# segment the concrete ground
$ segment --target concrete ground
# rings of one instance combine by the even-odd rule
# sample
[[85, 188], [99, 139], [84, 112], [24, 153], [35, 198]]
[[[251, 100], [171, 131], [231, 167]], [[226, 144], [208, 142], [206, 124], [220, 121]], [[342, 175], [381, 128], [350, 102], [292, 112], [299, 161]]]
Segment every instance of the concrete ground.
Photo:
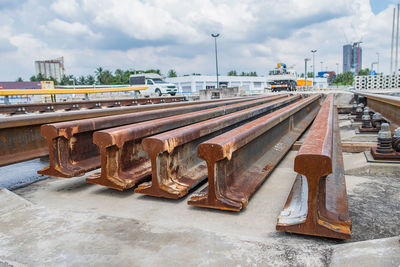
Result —
[[[284, 233], [275, 231], [276, 220], [286, 200], [294, 180], [293, 163], [297, 151], [290, 151], [279, 165], [251, 199], [248, 206], [241, 212], [226, 212], [193, 207], [186, 204], [189, 197], [176, 201], [156, 198], [136, 194], [131, 190], [121, 192], [85, 182], [85, 176], [70, 179], [48, 178], [26, 186], [9, 184], [15, 176], [27, 176], [34, 180], [34, 173], [47, 163], [39, 160], [0, 168], [0, 184], [14, 190], [0, 189], [0, 266], [36, 266], [40, 265], [53, 266], [115, 266], [186, 266], [190, 265], [235, 266], [400, 266], [400, 164], [367, 163], [363, 153], [344, 153], [349, 212], [353, 222], [351, 240], [343, 241]], [[341, 116], [342, 136], [345, 140], [372, 141], [367, 137], [358, 137], [346, 117]]]

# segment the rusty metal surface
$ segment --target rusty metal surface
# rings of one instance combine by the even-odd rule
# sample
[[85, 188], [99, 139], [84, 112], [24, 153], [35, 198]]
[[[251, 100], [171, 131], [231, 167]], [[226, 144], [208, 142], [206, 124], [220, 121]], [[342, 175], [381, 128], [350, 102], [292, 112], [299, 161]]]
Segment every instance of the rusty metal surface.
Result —
[[186, 101], [186, 97], [182, 96], [172, 97], [146, 98], [133, 98], [111, 99], [105, 99], [82, 101], [51, 102], [43, 103], [35, 103], [13, 104], [0, 104], [0, 113], [7, 114], [21, 114], [33, 112], [47, 112], [59, 110], [75, 110], [83, 108], [88, 109], [98, 108], [103, 107], [109, 107], [130, 106], [151, 104], [166, 103]]
[[153, 196], [177, 199], [183, 197], [193, 188], [207, 178], [207, 167], [205, 162], [201, 159], [197, 157], [197, 149], [198, 145], [209, 139], [228, 131], [241, 125], [300, 99], [300, 95], [297, 95], [258, 106], [191, 125], [146, 138], [142, 142], [143, 150], [150, 155], [152, 171], [152, 181], [140, 184], [135, 190], [135, 192]]
[[209, 101], [189, 102], [181, 102], [162, 104], [125, 107], [101, 109], [80, 111], [60, 112], [5, 117], [0, 119], [0, 151], [3, 151], [0, 155], [0, 166], [3, 166], [31, 159], [48, 155], [46, 141], [41, 135], [40, 128], [42, 124], [83, 119], [138, 112], [176, 107], [180, 107], [201, 104], [222, 102], [222, 100], [213, 100]]
[[208, 172], [208, 186], [202, 190], [193, 194], [188, 202], [189, 205], [235, 211], [239, 211], [247, 206], [249, 199], [275, 167], [315, 117], [320, 107], [319, 102], [321, 95], [314, 95], [278, 110], [211, 139], [198, 146], [198, 156], [206, 161]]
[[298, 174], [285, 206], [278, 219], [276, 229], [280, 231], [342, 239], [349, 239], [351, 234], [351, 220], [348, 214], [347, 198], [345, 181], [337, 111], [336, 107], [334, 107], [332, 94], [329, 94], [322, 105], [321, 109], [295, 159], [294, 169]]
[[400, 127], [400, 97], [383, 95], [367, 93], [360, 92], [359, 95], [366, 97], [367, 101], [367, 106], [375, 112], [378, 112], [382, 114], [382, 116], [391, 122], [390, 127], [392, 131], [398, 127]]
[[130, 188], [150, 177], [151, 173], [151, 163], [148, 154], [144, 152], [141, 145], [143, 138], [166, 131], [203, 121], [248, 108], [270, 102], [277, 99], [287, 97], [287, 95], [277, 95], [279, 96], [267, 97], [251, 101], [240, 103], [178, 115], [120, 127], [113, 128], [95, 132], [93, 136], [93, 142], [100, 148], [101, 160], [101, 173], [96, 177], [87, 178], [87, 182], [107, 186], [114, 189], [123, 190]]
[[46, 124], [41, 127], [41, 133], [47, 142], [49, 151], [50, 165], [42, 170], [38, 171], [39, 174], [67, 178], [82, 175], [89, 171], [99, 168], [100, 166], [99, 148], [93, 142], [93, 132], [104, 129], [139, 122], [172, 116], [179, 114], [218, 107], [236, 103], [245, 102], [251, 100], [236, 99], [221, 102], [193, 105], [181, 107], [173, 107], [161, 110], [154, 110], [111, 116], [50, 124]]

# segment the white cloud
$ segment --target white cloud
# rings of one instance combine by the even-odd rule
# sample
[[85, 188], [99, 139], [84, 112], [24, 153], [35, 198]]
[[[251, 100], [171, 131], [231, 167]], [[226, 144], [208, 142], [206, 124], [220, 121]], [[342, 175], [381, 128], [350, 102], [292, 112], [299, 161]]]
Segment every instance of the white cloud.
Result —
[[84, 25], [78, 22], [70, 23], [59, 19], [55, 19], [47, 23], [47, 27], [42, 27], [42, 29], [51, 31], [63, 33], [69, 35], [87, 35], [91, 37], [100, 37], [100, 35], [93, 33], [87, 25]]
[[259, 1], [255, 0], [193, 0], [189, 1], [167, 0], [56, 0], [48, 7], [42, 0], [29, 0], [25, 4], [15, 5], [4, 11], [0, 9], [0, 16], [5, 19], [0, 28], [0, 40], [8, 40], [9, 46], [0, 46], [0, 80], [13, 79], [19, 76], [28, 77], [34, 73], [33, 60], [64, 55], [67, 73], [77, 75], [90, 74], [98, 65], [113, 70], [117, 68], [159, 68], [165, 73], [171, 68], [175, 68], [179, 74], [195, 73], [214, 74], [214, 47], [210, 33], [217, 32], [221, 34], [218, 41], [221, 74], [233, 69], [240, 71], [256, 71], [264, 76], [279, 60], [290, 66], [295, 65], [298, 72], [304, 72], [304, 57], [311, 57], [310, 49], [317, 49], [316, 60], [316, 70], [320, 70], [320, 60], [332, 70], [336, 70], [336, 62], [342, 64], [342, 46], [347, 42], [363, 40], [363, 67], [370, 67], [371, 62], [376, 60], [376, 52], [380, 53], [380, 70], [387, 73], [390, 59], [390, 46], [392, 5], [375, 16], [371, 10], [369, 0], [331, 0], [327, 1], [313, 0], [302, 1], [292, 0]]
[[59, 15], [63, 17], [71, 18], [75, 18], [78, 16], [79, 10], [79, 6], [76, 0], [58, 0], [54, 2], [50, 6], [53, 11], [54, 11]]

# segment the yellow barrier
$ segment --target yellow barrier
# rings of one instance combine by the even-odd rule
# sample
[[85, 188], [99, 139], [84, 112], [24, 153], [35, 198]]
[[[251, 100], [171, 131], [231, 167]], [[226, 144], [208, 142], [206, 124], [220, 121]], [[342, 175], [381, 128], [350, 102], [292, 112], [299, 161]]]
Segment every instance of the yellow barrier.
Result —
[[13, 90], [0, 90], [0, 95], [2, 96], [17, 95], [38, 95], [61, 94], [80, 94], [97, 93], [114, 92], [131, 91], [144, 90], [148, 88], [148, 86], [144, 86], [140, 87], [130, 87], [108, 88], [104, 88], [82, 89], [47, 89], [39, 90], [41, 89]]

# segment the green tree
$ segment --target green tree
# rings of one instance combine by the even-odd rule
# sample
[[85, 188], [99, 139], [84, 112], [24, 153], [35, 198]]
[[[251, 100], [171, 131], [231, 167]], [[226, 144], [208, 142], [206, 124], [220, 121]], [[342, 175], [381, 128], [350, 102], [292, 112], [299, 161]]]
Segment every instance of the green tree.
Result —
[[359, 76], [366, 76], [370, 75], [370, 71], [367, 67], [366, 69], [360, 69], [360, 71], [358, 73]]
[[228, 76], [237, 76], [237, 74], [236, 70], [232, 70], [228, 72]]
[[113, 76], [111, 72], [111, 71], [108, 70], [104, 70], [101, 74], [99, 79], [101, 84], [104, 84], [109, 85], [107, 84], [112, 84], [113, 80]]
[[168, 77], [172, 78], [173, 77], [177, 77], [177, 74], [175, 70], [174, 69], [170, 69], [168, 72]]
[[86, 84], [86, 80], [84, 76], [80, 76], [78, 79], [78, 84], [81, 85], [85, 85]]
[[88, 85], [93, 85], [95, 82], [95, 77], [92, 75], [87, 75], [85, 79], [85, 84]]
[[16, 81], [19, 82], [23, 82], [23, 81], [22, 77], [18, 77]]
[[336, 85], [352, 85], [354, 80], [353, 73], [350, 71], [349, 71], [339, 74], [336, 75], [335, 79], [333, 79], [333, 83]]
[[101, 79], [101, 75], [103, 74], [103, 69], [102, 67], [98, 67], [95, 71], [95, 73], [97, 81], [101, 82], [100, 77]]

